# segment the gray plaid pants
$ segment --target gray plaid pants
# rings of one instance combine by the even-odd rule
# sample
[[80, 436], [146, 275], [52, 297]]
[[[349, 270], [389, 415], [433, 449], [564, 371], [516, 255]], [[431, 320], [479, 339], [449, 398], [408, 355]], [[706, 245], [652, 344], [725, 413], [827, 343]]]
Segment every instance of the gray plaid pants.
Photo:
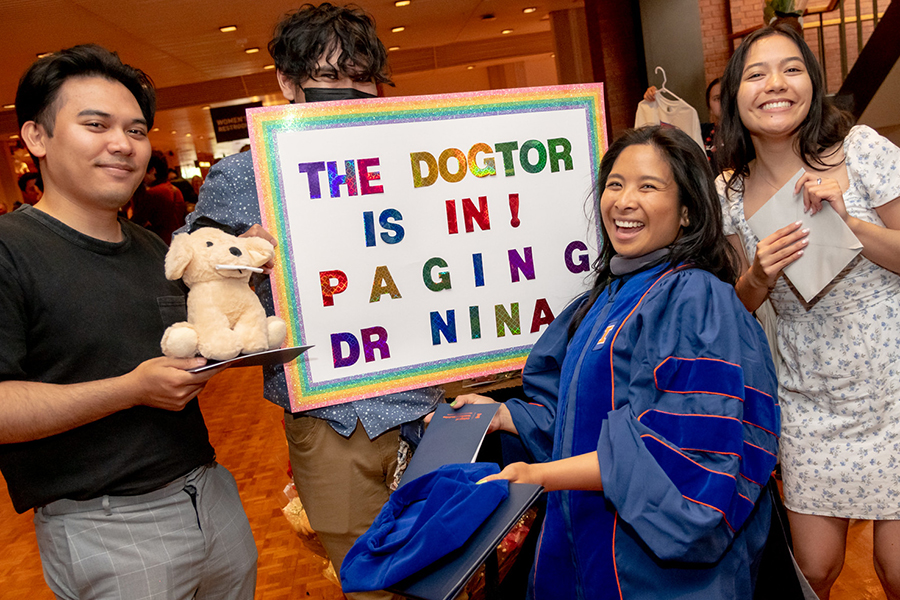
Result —
[[130, 599], [175, 600], [252, 599], [255, 593], [257, 552], [248, 521], [243, 509], [233, 477], [223, 466], [214, 463], [199, 468], [159, 489], [139, 496], [107, 496], [86, 501], [60, 500], [36, 509], [34, 519], [45, 579], [56, 596], [65, 599]]

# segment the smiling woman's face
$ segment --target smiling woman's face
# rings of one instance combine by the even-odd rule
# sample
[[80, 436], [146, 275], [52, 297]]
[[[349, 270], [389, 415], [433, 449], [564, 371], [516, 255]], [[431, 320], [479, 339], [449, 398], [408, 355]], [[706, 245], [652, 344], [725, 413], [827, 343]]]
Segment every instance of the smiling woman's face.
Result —
[[624, 149], [614, 163], [600, 199], [600, 212], [605, 229], [617, 253], [628, 258], [638, 257], [670, 245], [680, 236], [682, 228], [688, 225], [687, 209], [680, 204], [679, 190], [670, 167], [657, 148], [651, 145], [631, 145]]
[[751, 135], [762, 137], [779, 137], [792, 135], [802, 123], [808, 114], [812, 97], [812, 83], [798, 46], [790, 38], [776, 34], [759, 39], [748, 51], [737, 96], [737, 104], [741, 120]]

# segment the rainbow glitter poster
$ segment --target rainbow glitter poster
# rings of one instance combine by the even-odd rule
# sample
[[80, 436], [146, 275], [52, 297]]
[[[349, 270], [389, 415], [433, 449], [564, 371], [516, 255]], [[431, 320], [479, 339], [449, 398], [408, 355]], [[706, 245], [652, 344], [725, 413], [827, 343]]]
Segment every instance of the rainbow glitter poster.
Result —
[[592, 222], [598, 164], [607, 144], [602, 83], [457, 94], [302, 104], [251, 109], [247, 112], [263, 225], [278, 241], [272, 284], [276, 310], [288, 325], [288, 345], [315, 345], [286, 369], [293, 412], [401, 391], [520, 369], [535, 341], [565, 306], [589, 286], [590, 264], [597, 255], [597, 228]]

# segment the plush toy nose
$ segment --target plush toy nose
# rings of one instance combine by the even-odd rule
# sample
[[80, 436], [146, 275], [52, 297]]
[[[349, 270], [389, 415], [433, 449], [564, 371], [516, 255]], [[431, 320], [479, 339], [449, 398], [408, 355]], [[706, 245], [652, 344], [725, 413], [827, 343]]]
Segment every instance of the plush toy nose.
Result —
[[231, 247], [229, 250], [232, 255], [237, 256], [242, 256], [242, 253], [240, 249], [236, 247]]

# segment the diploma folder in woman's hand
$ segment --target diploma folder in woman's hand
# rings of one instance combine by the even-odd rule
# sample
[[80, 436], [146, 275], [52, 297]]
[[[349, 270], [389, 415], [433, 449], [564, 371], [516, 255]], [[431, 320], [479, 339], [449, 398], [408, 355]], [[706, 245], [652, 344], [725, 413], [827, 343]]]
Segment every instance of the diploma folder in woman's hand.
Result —
[[[497, 577], [496, 549], [499, 544], [526, 511], [540, 497], [543, 487], [530, 484], [509, 484], [509, 495], [463, 546], [441, 558], [435, 563], [389, 588], [393, 592], [401, 594], [405, 597], [420, 600], [450, 600], [456, 597], [481, 564], [487, 562], [486, 584]], [[487, 432], [491, 421], [500, 405], [494, 404], [469, 404], [455, 410], [448, 404], [440, 403], [401, 481], [401, 486], [445, 464], [474, 462]]]
[[784, 274], [807, 303], [826, 287], [862, 250], [862, 244], [833, 208], [826, 202], [822, 202], [822, 210], [814, 215], [805, 214], [802, 195], [793, 192], [797, 181], [805, 172], [802, 168], [754, 214], [747, 221], [754, 234], [761, 240], [788, 224], [800, 221], [810, 230], [808, 238], [809, 242], [802, 257], [784, 269]]
[[468, 404], [455, 411], [448, 403], [438, 404], [432, 419], [409, 464], [401, 479], [400, 486], [409, 482], [446, 464], [459, 463], [471, 463], [475, 461], [493, 417], [499, 408], [499, 404]]
[[[486, 598], [496, 597], [496, 586], [499, 582], [497, 571], [497, 547], [507, 534], [542, 493], [543, 488], [539, 485], [510, 483], [509, 495], [463, 546], [445, 556], [428, 567], [392, 586], [387, 590], [415, 600], [454, 600], [481, 564], [486, 562]], [[465, 510], [465, 506], [458, 509]]]

